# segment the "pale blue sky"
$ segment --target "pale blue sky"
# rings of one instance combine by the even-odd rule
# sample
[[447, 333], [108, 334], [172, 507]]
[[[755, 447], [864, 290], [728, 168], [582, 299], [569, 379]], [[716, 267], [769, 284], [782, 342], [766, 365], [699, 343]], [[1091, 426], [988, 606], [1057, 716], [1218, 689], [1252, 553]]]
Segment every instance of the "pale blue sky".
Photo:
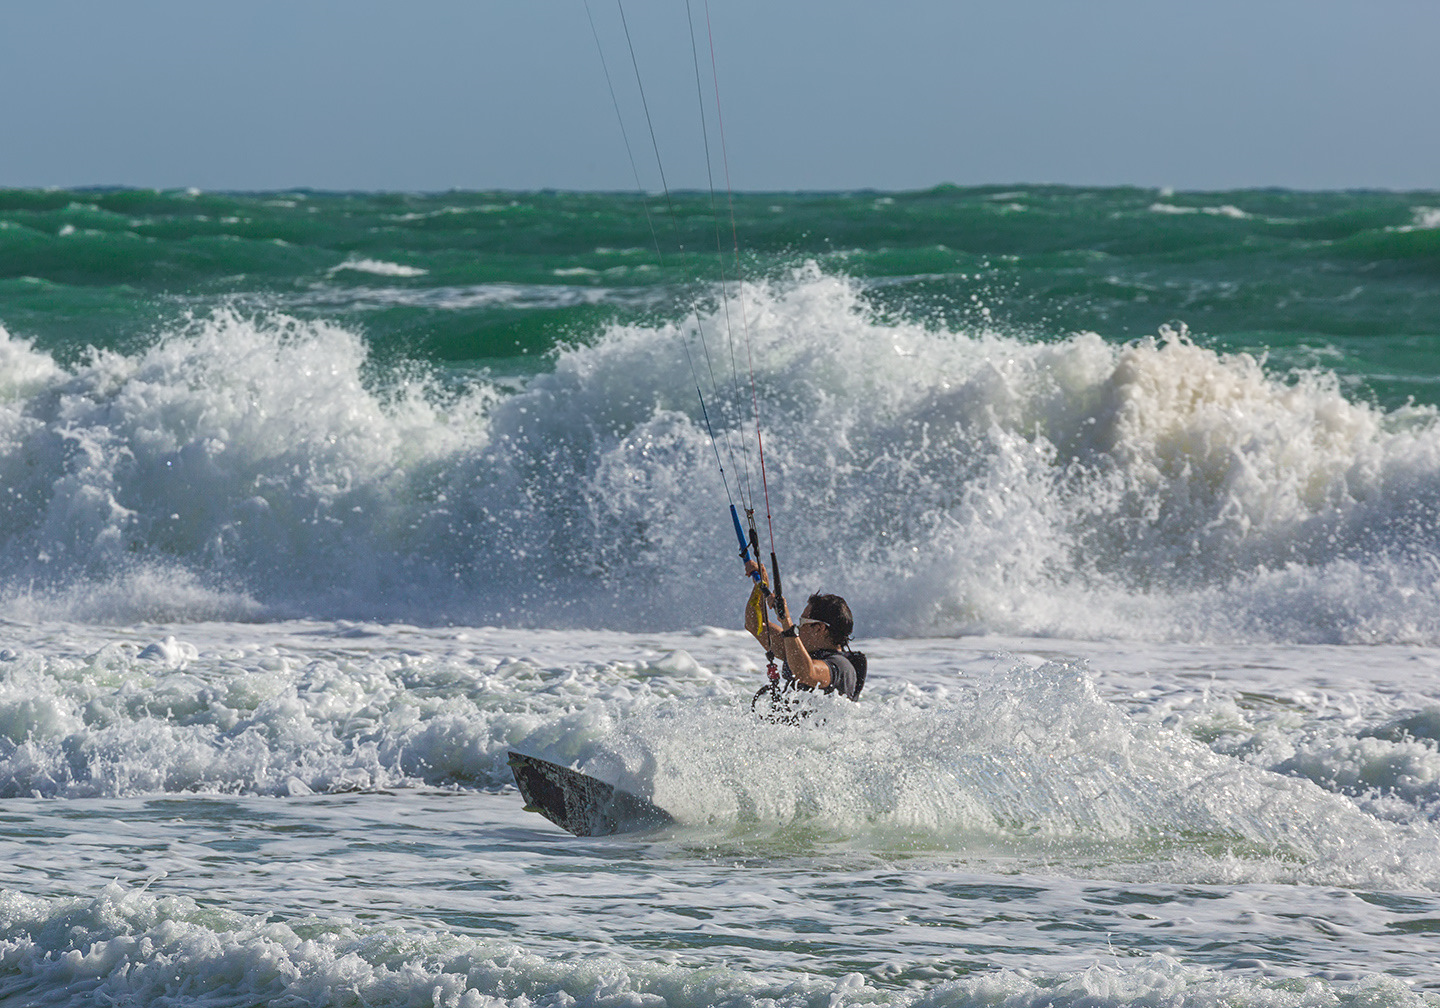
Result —
[[[1134, 184], [1177, 187], [1440, 188], [1440, 4], [1432, 0], [1188, 0], [1019, 0], [981, 4], [936, 0], [710, 0], [732, 182], [737, 189], [907, 189], [942, 183]], [[0, 186], [114, 184], [215, 189], [634, 188], [583, 0], [428, 0], [404, 4], [357, 0], [54, 0], [5, 4], [0, 49]], [[705, 187], [706, 177], [684, 0], [625, 0], [670, 186]], [[614, 0], [590, 0], [648, 188], [659, 186]], [[690, 3], [704, 44], [705, 1]]]

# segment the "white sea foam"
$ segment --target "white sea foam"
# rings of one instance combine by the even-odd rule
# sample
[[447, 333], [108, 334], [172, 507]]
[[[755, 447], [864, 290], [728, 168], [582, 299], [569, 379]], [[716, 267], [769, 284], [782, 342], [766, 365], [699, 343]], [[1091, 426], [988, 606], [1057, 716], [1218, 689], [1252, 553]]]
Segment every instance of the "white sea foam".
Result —
[[868, 1005], [914, 1008], [983, 1006], [1104, 1008], [1143, 1004], [1183, 1005], [1187, 1008], [1326, 1008], [1339, 1004], [1415, 1008], [1435, 1002], [1399, 981], [1376, 977], [1346, 981], [1268, 979], [1184, 964], [1168, 956], [1125, 957], [1064, 975], [998, 969], [985, 975], [894, 990], [858, 974], [770, 979], [738, 970], [628, 961], [604, 954], [549, 958], [510, 942], [369, 927], [351, 922], [314, 918], [279, 922], [206, 908], [186, 898], [154, 897], [113, 884], [93, 897], [45, 900], [0, 890], [0, 997], [53, 1005], [108, 1003], [165, 1003], [218, 1006], [272, 1003], [396, 1005], [429, 1004], [458, 1008], [545, 1006], [703, 1008], [725, 1003], [739, 1008], [843, 1008]]
[[317, 287], [300, 294], [285, 296], [265, 295], [264, 303], [285, 308], [334, 306], [347, 312], [381, 310], [398, 306], [457, 311], [486, 307], [526, 310], [550, 309], [599, 304], [646, 305], [656, 303], [665, 296], [663, 292], [607, 287], [582, 287], [560, 284], [523, 284], [500, 282], [461, 286], [419, 287], [370, 287], [360, 290], [350, 287]]
[[[132, 357], [106, 351], [66, 371], [22, 341], [0, 338], [12, 385], [0, 407], [0, 565], [17, 615], [125, 619], [126, 585], [180, 585], [169, 610], [137, 593], [131, 618], [178, 618], [191, 598], [199, 618], [238, 613], [642, 628], [729, 622], [715, 588], [734, 579], [726, 498], [686, 357], [713, 363], [699, 369], [731, 492], [759, 493], [748, 373], [732, 381], [725, 311], [714, 307], [669, 324], [610, 326], [516, 390], [476, 375], [464, 391], [406, 368], [370, 376], [362, 341], [338, 326], [222, 311], [197, 319]], [[1434, 560], [1440, 516], [1440, 434], [1433, 409], [1382, 410], [1346, 398], [1328, 372], [1270, 375], [1257, 360], [1196, 347], [1181, 330], [1119, 346], [1090, 333], [1039, 342], [982, 330], [953, 332], [876, 318], [852, 283], [811, 269], [743, 292], [750, 342], [734, 355], [754, 361], [778, 546], [796, 590], [833, 589], [852, 599], [864, 633], [994, 632], [1145, 639], [1431, 642], [1440, 640], [1440, 580]]]
[[1413, 209], [1413, 227], [1420, 229], [1429, 229], [1440, 228], [1440, 208], [1418, 206]]
[[1174, 215], [1205, 214], [1215, 216], [1222, 216], [1239, 220], [1250, 219], [1252, 215], [1230, 204], [1225, 204], [1217, 206], [1202, 206], [1198, 207], [1156, 202], [1149, 207], [1151, 212]]
[[327, 270], [327, 276], [343, 271], [361, 272], [381, 276], [410, 278], [426, 275], [429, 271], [423, 268], [379, 260], [363, 258], [347, 260]]
[[449, 206], [427, 212], [408, 212], [403, 214], [391, 215], [387, 219], [404, 222], [432, 219], [445, 216], [457, 215], [499, 213], [514, 209], [521, 204], [513, 200], [507, 203], [497, 203], [468, 206]]
[[[505, 754], [514, 749], [573, 766], [654, 800], [675, 815], [685, 842], [809, 830], [878, 850], [961, 852], [974, 870], [1069, 859], [1073, 870], [1140, 881], [1303, 882], [1327, 885], [1440, 886], [1440, 856], [1428, 814], [1435, 787], [1404, 776], [1435, 773], [1434, 744], [1383, 741], [1389, 719], [1376, 713], [1319, 737], [1308, 721], [1269, 723], [1261, 712], [1198, 706], [1169, 721], [1165, 704], [1137, 715], [1098, 695], [1095, 676], [1079, 664], [974, 656], [969, 684], [898, 673], [927, 666], [923, 648], [886, 643], [864, 703], [817, 697], [815, 715], [796, 728], [759, 721], [749, 711], [753, 647], [738, 632], [647, 640], [500, 631], [372, 633], [282, 625], [243, 644], [169, 634], [60, 648], [13, 645], [0, 652], [0, 797], [124, 798], [159, 793], [291, 795], [420, 786], [493, 790], [511, 785]], [[1313, 771], [1316, 760], [1335, 771], [1353, 764], [1352, 750], [1403, 765], [1386, 774]]]
[[[1440, 845], [1423, 776], [1435, 761], [1434, 649], [1257, 647], [917, 639], [869, 641], [873, 676], [861, 704], [819, 699], [815, 715], [795, 726], [760, 723], [746, 714], [759, 652], [740, 630], [645, 634], [295, 623], [115, 628], [7, 623], [0, 653], [0, 773], [7, 815], [0, 839], [0, 999], [77, 1005], [89, 998], [226, 1005], [263, 1002], [714, 1005], [940, 1004], [1433, 1005], [1433, 943]], [[574, 840], [526, 810], [506, 781], [509, 747], [574, 765], [662, 802], [680, 822], [646, 835]]]

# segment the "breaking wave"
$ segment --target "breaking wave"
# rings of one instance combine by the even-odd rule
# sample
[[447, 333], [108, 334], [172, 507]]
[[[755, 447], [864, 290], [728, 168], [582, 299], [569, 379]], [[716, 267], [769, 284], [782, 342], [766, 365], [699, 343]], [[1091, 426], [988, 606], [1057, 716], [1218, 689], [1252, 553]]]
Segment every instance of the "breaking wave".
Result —
[[[673, 322], [608, 326], [531, 377], [373, 366], [359, 335], [332, 324], [221, 310], [194, 319], [132, 355], [102, 350], [69, 367], [0, 330], [0, 566], [7, 615], [109, 621], [310, 617], [658, 629], [732, 623], [740, 579], [721, 476], [703, 421], [685, 348], [729, 375], [726, 307], [710, 305]], [[1251, 356], [1215, 353], [1174, 330], [1119, 346], [1091, 333], [1024, 339], [983, 327], [956, 331], [881, 317], [851, 282], [805, 267], [783, 282], [746, 286], [743, 301], [763, 425], [777, 543], [792, 590], [837, 590], [853, 602], [861, 636], [974, 632], [1217, 641], [1440, 642], [1440, 431], [1432, 408], [1381, 409], [1347, 397], [1329, 372], [1273, 374]], [[748, 377], [705, 390], [731, 488], [757, 488]]]
[[678, 841], [725, 846], [787, 835], [838, 838], [872, 851], [961, 852], [975, 865], [1072, 863], [1115, 877], [1220, 883], [1298, 881], [1312, 884], [1435, 887], [1440, 879], [1431, 814], [1433, 788], [1407, 789], [1385, 778], [1359, 783], [1349, 752], [1363, 749], [1371, 762], [1403, 760], [1408, 776], [1434, 778], [1437, 756], [1405, 738], [1384, 743], [1385, 724], [1357, 724], [1326, 739], [1230, 715], [1233, 726], [1211, 746], [1202, 742], [1221, 713], [1202, 708], [1176, 719], [1137, 718], [1098, 696], [1095, 679], [1082, 664], [1009, 660], [972, 685], [917, 687], [894, 677], [873, 684], [873, 704], [817, 697], [815, 715], [793, 729], [758, 720], [749, 713], [750, 658], [735, 655], [740, 632], [710, 632], [711, 666], [680, 650], [616, 660], [553, 663], [507, 650], [533, 641], [524, 632], [491, 630], [494, 640], [442, 640], [414, 630], [371, 654], [363, 626], [332, 637], [299, 624], [293, 643], [195, 646], [171, 636], [140, 645], [115, 641], [88, 655], [44, 657], [27, 649], [0, 650], [0, 797], [119, 798], [184, 793], [298, 796], [407, 787], [500, 790], [512, 785], [506, 755], [511, 748], [568, 765], [652, 799], [675, 817]]

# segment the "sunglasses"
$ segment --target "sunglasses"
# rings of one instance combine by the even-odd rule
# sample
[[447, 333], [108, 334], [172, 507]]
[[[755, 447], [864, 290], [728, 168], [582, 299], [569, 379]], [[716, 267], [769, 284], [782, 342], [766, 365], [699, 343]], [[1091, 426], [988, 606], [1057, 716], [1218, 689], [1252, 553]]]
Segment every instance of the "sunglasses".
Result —
[[818, 625], [829, 626], [824, 621], [817, 619], [806, 617], [801, 617], [798, 621], [798, 625], [802, 627], [808, 625]]

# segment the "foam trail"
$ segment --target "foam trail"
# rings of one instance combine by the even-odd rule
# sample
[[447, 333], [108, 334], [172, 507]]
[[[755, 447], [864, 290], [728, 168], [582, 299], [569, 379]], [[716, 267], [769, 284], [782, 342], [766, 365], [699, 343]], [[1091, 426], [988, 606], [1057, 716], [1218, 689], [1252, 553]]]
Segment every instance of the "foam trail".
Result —
[[[358, 337], [336, 326], [222, 310], [194, 320], [133, 357], [106, 351], [67, 371], [17, 338], [0, 338], [9, 376], [0, 401], [0, 563], [14, 616], [88, 619], [342, 617], [643, 629], [733, 623], [734, 567], [721, 485], [679, 342], [699, 335], [723, 346], [723, 316], [703, 309], [675, 323], [609, 326], [589, 343], [558, 351], [548, 372], [520, 382], [373, 368]], [[1440, 434], [1433, 409], [1381, 410], [1346, 398], [1329, 372], [1271, 375], [1250, 356], [1215, 354], [1174, 331], [1118, 347], [1091, 333], [1039, 341], [983, 330], [954, 331], [877, 317], [851, 282], [810, 269], [746, 290], [779, 546], [796, 590], [839, 590], [861, 614], [860, 634], [973, 632], [1225, 641], [1440, 642]], [[750, 438], [748, 397], [722, 383], [706, 400], [721, 438]]]
[[[796, 830], [847, 838], [869, 848], [968, 852], [975, 865], [1081, 859], [1108, 877], [1248, 881], [1295, 880], [1330, 885], [1440, 885], [1434, 828], [1423, 814], [1429, 792], [1410, 795], [1409, 814], [1384, 817], [1303, 777], [1304, 765], [1244, 757], [1244, 741], [1213, 749], [1171, 726], [1133, 718], [1098, 695], [1094, 677], [1082, 665], [1010, 661], [970, 689], [915, 690], [893, 674], [874, 683], [870, 704], [820, 697], [816, 717], [793, 729], [752, 718], [746, 690], [754, 669], [709, 668], [680, 650], [634, 659], [551, 663], [487, 647], [417, 637], [366, 656], [339, 639], [302, 648], [257, 643], [204, 649], [172, 636], [68, 658], [15, 649], [0, 650], [0, 797], [129, 798], [159, 793], [290, 795], [413, 787], [499, 790], [513, 784], [505, 756], [511, 748], [572, 766], [651, 799], [675, 816], [682, 836], [777, 835]], [[721, 637], [714, 660], [737, 661], [733, 640]], [[1366, 740], [1353, 729], [1334, 744], [1360, 746]], [[533, 644], [525, 633], [509, 631], [508, 646]], [[1291, 730], [1280, 741], [1293, 747], [1308, 734]], [[610, 647], [634, 654], [635, 641], [610, 641]]]

